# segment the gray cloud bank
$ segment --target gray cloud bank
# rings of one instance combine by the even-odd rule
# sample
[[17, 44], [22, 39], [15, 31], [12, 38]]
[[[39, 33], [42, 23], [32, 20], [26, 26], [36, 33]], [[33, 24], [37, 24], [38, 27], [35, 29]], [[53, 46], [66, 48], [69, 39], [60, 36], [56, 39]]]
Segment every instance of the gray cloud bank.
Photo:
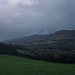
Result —
[[0, 41], [8, 39], [10, 39], [23, 36], [27, 34], [35, 33], [39, 33], [40, 30], [41, 32], [41, 30], [46, 28], [50, 29], [50, 31], [65, 29], [71, 29], [75, 30], [75, 0], [0, 0]]

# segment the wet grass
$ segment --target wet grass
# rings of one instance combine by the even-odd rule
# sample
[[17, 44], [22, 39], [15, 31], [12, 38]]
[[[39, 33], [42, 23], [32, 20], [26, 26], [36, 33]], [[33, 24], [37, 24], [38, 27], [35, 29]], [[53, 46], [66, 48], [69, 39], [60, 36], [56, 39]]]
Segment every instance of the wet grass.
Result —
[[13, 56], [5, 55], [0, 55], [0, 75], [75, 75], [75, 64], [67, 64], [53, 63], [48, 62], [38, 61], [30, 59]]

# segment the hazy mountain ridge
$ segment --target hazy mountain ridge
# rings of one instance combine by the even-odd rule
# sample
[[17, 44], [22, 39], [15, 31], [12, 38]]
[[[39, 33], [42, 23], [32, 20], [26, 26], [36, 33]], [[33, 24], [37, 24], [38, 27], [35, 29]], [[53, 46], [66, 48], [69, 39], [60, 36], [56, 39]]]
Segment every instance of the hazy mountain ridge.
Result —
[[15, 39], [8, 41], [4, 41], [4, 43], [18, 44], [25, 45], [35, 45], [36, 48], [36, 44], [38, 46], [42, 45], [49, 46], [53, 45], [51, 46], [54, 47], [52, 46], [62, 45], [60, 44], [65, 45], [66, 44], [71, 46], [71, 43], [74, 47], [75, 43], [75, 30], [63, 30], [59, 31], [56, 31], [55, 33], [43, 35], [33, 35], [20, 38]]

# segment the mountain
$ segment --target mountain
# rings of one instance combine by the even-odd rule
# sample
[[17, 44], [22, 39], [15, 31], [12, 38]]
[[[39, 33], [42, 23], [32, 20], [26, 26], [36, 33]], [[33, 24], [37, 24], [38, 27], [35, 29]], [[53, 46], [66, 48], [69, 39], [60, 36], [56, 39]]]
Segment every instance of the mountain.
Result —
[[51, 34], [39, 35], [33, 35], [20, 38], [12, 39], [14, 40], [4, 41], [4, 43], [8, 43], [22, 45], [26, 45], [27, 47], [38, 48], [61, 48], [59, 49], [63, 48], [65, 49], [69, 48], [67, 49], [72, 48], [74, 49], [75, 47], [75, 30], [59, 30], [61, 31], [57, 31]]

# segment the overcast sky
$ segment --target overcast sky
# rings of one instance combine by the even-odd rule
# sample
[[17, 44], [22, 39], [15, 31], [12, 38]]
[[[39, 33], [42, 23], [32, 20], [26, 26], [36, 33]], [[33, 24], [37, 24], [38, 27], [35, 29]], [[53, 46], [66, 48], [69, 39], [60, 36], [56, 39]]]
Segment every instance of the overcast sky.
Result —
[[46, 29], [50, 30], [51, 31], [59, 30], [64, 29], [71, 29], [75, 30], [75, 0], [0, 0], [0, 41], [14, 38], [23, 36], [27, 34], [34, 33], [39, 33], [41, 30]]

